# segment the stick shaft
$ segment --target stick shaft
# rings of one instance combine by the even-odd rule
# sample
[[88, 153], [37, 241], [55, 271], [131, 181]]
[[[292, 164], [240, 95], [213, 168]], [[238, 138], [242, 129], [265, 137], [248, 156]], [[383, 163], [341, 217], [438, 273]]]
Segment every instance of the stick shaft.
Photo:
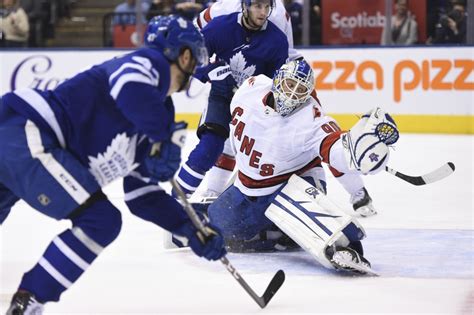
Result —
[[[178, 185], [174, 179], [171, 179], [170, 182], [172, 186], [183, 205], [184, 209], [197, 229], [202, 232], [205, 236], [209, 236], [209, 233], [206, 229], [203, 223], [192, 206], [187, 199], [186, 196], [179, 185]], [[233, 277], [245, 290], [254, 300], [261, 308], [265, 307], [269, 300], [268, 297], [266, 301], [263, 297], [259, 297], [255, 292], [242, 277], [234, 266], [230, 262], [226, 256], [223, 256], [220, 260], [222, 263]], [[279, 284], [272, 296], [281, 285]], [[271, 287], [273, 283], [273, 279], [270, 285]]]

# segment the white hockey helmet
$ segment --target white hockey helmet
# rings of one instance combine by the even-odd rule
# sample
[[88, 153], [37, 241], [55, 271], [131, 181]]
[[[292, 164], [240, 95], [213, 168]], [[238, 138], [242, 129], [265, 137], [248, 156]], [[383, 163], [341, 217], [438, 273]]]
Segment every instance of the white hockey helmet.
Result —
[[272, 90], [275, 101], [275, 110], [282, 116], [287, 116], [301, 106], [306, 103], [314, 88], [314, 74], [310, 65], [304, 60], [293, 60], [286, 63], [279, 68], [273, 78]]

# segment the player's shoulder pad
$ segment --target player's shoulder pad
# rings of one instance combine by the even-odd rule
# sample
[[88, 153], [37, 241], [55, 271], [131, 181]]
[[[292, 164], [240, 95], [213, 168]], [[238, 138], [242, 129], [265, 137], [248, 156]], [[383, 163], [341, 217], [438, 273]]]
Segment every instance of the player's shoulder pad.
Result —
[[283, 42], [287, 44], [285, 45], [288, 46], [288, 40], [286, 35], [276, 24], [269, 20], [268, 21], [267, 28], [268, 34], [269, 32], [274, 39], [273, 43], [276, 45], [281, 46], [282, 41]]

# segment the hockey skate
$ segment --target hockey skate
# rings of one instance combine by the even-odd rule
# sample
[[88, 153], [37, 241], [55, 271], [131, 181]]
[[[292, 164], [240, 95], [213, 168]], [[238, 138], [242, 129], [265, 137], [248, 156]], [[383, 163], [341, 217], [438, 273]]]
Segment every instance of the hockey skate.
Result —
[[354, 274], [363, 275], [378, 276], [371, 267], [370, 262], [361, 255], [355, 250], [351, 248], [347, 247], [329, 247], [326, 251], [326, 255], [330, 261], [337, 270], [341, 270], [349, 272]]
[[366, 217], [371, 216], [377, 214], [377, 212], [374, 207], [372, 203], [372, 200], [367, 191], [364, 187], [351, 195], [351, 197], [350, 201], [353, 206], [354, 211], [358, 214], [363, 217]]
[[26, 291], [19, 291], [14, 294], [9, 309], [7, 310], [6, 315], [41, 315], [43, 312], [43, 304], [39, 303], [32, 294]]

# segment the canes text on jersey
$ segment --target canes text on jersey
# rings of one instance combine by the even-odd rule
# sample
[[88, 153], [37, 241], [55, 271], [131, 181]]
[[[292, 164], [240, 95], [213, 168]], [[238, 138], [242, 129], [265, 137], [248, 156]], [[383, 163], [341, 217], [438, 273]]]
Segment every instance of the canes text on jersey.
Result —
[[246, 124], [237, 117], [243, 117], [244, 109], [240, 107], [236, 107], [232, 114], [232, 118], [231, 125], [235, 126], [234, 132], [232, 136], [236, 138], [241, 144], [239, 150], [242, 154], [243, 153], [249, 157], [249, 166], [260, 170], [260, 176], [272, 176], [274, 173], [274, 165], [265, 163], [265, 164], [260, 165], [260, 160], [262, 156], [262, 153], [254, 149], [255, 139], [244, 135], [244, 131]]

